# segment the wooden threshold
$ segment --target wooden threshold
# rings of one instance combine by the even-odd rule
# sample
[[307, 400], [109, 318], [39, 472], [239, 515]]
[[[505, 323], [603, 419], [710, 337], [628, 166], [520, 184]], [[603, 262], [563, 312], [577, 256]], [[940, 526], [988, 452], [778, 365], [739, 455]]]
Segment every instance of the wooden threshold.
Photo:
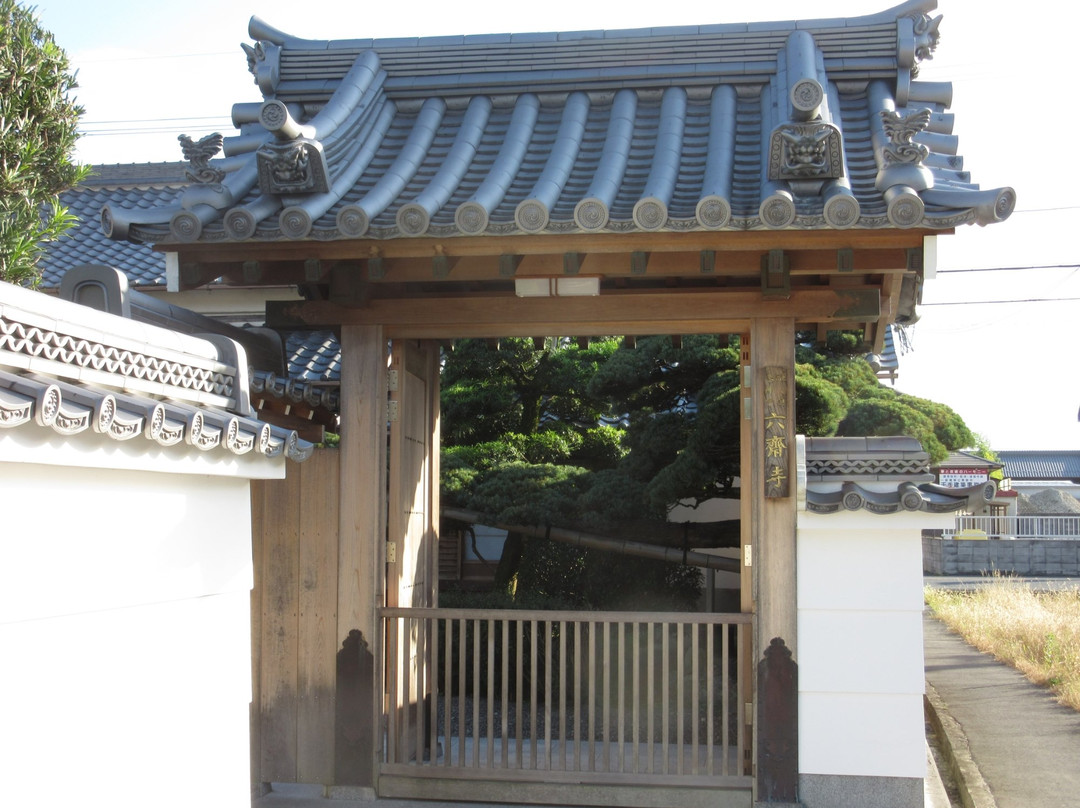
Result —
[[536, 781], [481, 780], [475, 775], [468, 778], [439, 775], [418, 777], [415, 771], [408, 775], [383, 771], [380, 775], [377, 790], [380, 797], [407, 799], [432, 799], [477, 802], [591, 806], [610, 806], [616, 808], [752, 808], [752, 777], [731, 777], [721, 785], [676, 787], [665, 785]]

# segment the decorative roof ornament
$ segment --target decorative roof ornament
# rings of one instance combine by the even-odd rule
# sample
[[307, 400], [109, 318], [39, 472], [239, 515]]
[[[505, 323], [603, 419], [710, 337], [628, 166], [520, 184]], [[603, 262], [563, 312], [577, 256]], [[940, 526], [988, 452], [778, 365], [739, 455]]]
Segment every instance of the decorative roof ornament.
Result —
[[318, 142], [304, 139], [299, 139], [282, 143], [269, 143], [262, 146], [257, 153], [257, 160], [260, 188], [263, 192], [276, 195], [326, 193], [329, 189], [326, 165], [321, 146]]
[[924, 14], [914, 19], [914, 30], [916, 42], [915, 53], [917, 60], [932, 60], [933, 54], [940, 40], [939, 26], [942, 20], [942, 15], [932, 18]]
[[222, 148], [224, 137], [219, 133], [213, 133], [195, 141], [185, 133], [178, 136], [185, 159], [191, 162], [191, 168], [185, 172], [187, 178], [198, 184], [217, 185], [225, 178], [226, 172], [209, 166], [209, 162]]
[[835, 179], [844, 175], [842, 151], [843, 147], [841, 134], [834, 125], [818, 121], [805, 123], [790, 123], [782, 125], [773, 131], [770, 143], [769, 166], [769, 178], [786, 180], [805, 179]]
[[[306, 194], [325, 194], [330, 190], [329, 175], [322, 145], [314, 136], [317, 132], [315, 126], [305, 126], [294, 119], [287, 106], [279, 101], [268, 101], [262, 105], [258, 120], [276, 139], [261, 146], [256, 153], [259, 187], [264, 194], [279, 196]], [[297, 222], [300, 232], [288, 233], [292, 237], [301, 237], [311, 226], [305, 222]]]
[[241, 43], [242, 48], [247, 56], [248, 70], [253, 75], [256, 84], [266, 97], [272, 95], [276, 89], [280, 79], [280, 59], [281, 47], [268, 41], [259, 40], [253, 46]]
[[883, 147], [883, 156], [887, 165], [898, 164], [920, 164], [931, 152], [926, 146], [913, 142], [913, 138], [926, 129], [930, 121], [932, 112], [927, 107], [904, 115], [893, 110], [882, 110], [880, 114], [889, 143]]

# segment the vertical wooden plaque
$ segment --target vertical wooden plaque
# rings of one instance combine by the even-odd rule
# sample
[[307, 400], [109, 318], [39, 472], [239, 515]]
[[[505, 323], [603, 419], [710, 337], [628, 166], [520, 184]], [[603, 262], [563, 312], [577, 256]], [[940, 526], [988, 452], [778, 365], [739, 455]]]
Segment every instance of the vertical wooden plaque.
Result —
[[764, 489], [766, 498], [787, 498], [790, 493], [790, 452], [792, 443], [791, 432], [793, 427], [788, 398], [788, 368], [771, 366], [765, 368], [764, 393], [764, 427], [762, 431], [764, 443]]

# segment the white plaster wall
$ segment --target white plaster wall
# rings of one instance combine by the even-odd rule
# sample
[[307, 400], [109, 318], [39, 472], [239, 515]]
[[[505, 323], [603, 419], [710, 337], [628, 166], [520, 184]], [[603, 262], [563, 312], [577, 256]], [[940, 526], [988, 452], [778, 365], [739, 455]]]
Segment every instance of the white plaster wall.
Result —
[[252, 578], [249, 482], [242, 478], [6, 463], [4, 435], [0, 435], [0, 500], [4, 504], [0, 543], [0, 755], [5, 771], [4, 795], [15, 806], [43, 806], [91, 795], [112, 806], [235, 806], [249, 803], [250, 597]]
[[860, 511], [824, 515], [800, 512], [798, 521], [797, 582], [799, 669], [799, 773], [812, 774], [923, 778], [926, 771], [922, 695], [924, 691], [921, 530], [946, 525], [952, 518], [906, 513], [883, 515]]

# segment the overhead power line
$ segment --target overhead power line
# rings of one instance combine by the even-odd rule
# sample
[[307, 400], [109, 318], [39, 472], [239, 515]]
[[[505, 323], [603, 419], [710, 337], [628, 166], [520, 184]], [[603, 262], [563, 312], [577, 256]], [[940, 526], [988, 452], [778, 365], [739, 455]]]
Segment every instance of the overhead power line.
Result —
[[919, 307], [944, 306], [979, 305], [1015, 304], [1036, 303], [1049, 303], [1079, 301], [1080, 297], [1064, 297], [1060, 298], [1041, 298], [994, 300], [972, 301], [960, 301], [928, 303], [922, 302]]
[[1010, 266], [962, 269], [938, 270], [937, 275], [947, 274], [966, 273], [989, 272], [1003, 272], [1037, 270], [1046, 269], [1050, 270], [1055, 269], [1076, 269], [1080, 268], [1080, 264], [1057, 264], [1051, 265]]

